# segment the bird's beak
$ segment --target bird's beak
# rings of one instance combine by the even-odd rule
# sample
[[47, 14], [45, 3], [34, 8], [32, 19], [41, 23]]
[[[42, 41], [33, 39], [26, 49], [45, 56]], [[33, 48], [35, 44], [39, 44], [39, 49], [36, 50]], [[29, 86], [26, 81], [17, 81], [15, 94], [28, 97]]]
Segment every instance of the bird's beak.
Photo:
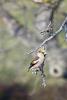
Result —
[[44, 54], [47, 55], [46, 51]]
[[48, 55], [46, 54], [48, 53], [44, 53], [44, 56]]

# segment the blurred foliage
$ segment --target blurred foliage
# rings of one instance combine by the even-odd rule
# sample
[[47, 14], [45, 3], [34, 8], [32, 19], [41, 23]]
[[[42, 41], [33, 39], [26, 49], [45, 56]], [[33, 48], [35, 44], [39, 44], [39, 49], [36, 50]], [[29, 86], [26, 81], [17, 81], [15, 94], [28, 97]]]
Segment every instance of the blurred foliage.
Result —
[[[12, 37], [9, 33], [10, 32], [7, 32], [6, 24], [3, 21], [1, 17], [0, 19], [0, 48], [6, 48], [6, 49], [11, 47], [15, 45], [16, 43], [16, 46], [7, 52], [3, 53], [0, 53], [0, 82], [2, 82], [6, 84], [9, 84], [13, 82], [17, 82], [25, 84], [27, 83], [31, 85], [29, 86], [34, 89], [33, 90], [36, 90], [42, 87], [40, 85], [39, 75], [38, 74], [36, 78], [36, 76], [31, 74], [31, 72], [29, 72], [28, 74], [27, 69], [29, 65], [30, 59], [31, 61], [31, 56], [26, 53], [27, 52], [31, 49], [27, 47], [22, 44], [16, 37]], [[39, 5], [34, 3], [34, 2], [31, 1], [33, 0], [16, 0], [16, 2], [15, 3], [10, 0], [5, 0], [4, 6], [10, 13], [12, 15], [18, 20], [20, 24], [25, 25], [32, 31], [36, 31], [36, 30], [33, 25], [32, 23], [33, 23], [35, 17], [34, 16], [34, 11], [36, 11], [36, 8], [40, 7], [39, 6]], [[61, 25], [62, 21], [64, 18], [64, 17], [60, 12], [66, 11], [67, 9], [67, 0], [64, 0], [63, 4], [60, 7], [56, 13], [55, 11], [54, 25], [56, 31], [60, 25]], [[60, 81], [62, 85], [64, 82], [64, 80], [60, 79], [55, 80], [57, 79], [50, 78], [49, 74], [48, 73], [48, 68], [46, 68], [46, 71], [45, 71], [47, 75], [47, 83], [52, 85], [54, 84], [58, 84]], [[65, 34], [63, 31], [62, 33], [58, 35], [58, 42], [62, 48], [67, 47], [67, 43], [64, 39], [64, 34]], [[53, 3], [53, 0], [43, 0], [43, 2], [50, 2], [52, 1]], [[34, 8], [35, 10], [33, 10]], [[24, 9], [26, 10], [23, 10]], [[35, 89], [34, 88], [35, 86]]]

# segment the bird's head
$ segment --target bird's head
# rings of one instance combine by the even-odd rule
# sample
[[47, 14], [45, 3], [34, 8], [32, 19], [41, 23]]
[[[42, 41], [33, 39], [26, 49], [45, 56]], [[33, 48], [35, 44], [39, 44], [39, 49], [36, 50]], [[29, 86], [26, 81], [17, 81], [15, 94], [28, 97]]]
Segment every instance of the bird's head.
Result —
[[44, 47], [42, 47], [38, 49], [38, 53], [39, 52], [45, 55], [47, 54], [46, 51]]

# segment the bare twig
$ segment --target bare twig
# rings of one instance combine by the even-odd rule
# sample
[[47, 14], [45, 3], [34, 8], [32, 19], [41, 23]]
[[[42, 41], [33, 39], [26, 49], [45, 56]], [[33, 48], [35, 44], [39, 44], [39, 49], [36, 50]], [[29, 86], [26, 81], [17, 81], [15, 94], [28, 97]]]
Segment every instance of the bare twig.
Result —
[[51, 22], [51, 20], [46, 29], [46, 30], [43, 31], [39, 34], [44, 35], [44, 32], [48, 32], [46, 31], [50, 28]]
[[54, 38], [57, 34], [61, 32], [66, 21], [67, 21], [67, 17], [66, 17], [59, 29], [55, 32], [54, 31], [53, 35], [48, 38], [41, 43], [37, 48], [33, 50], [29, 53], [27, 54], [30, 54], [38, 50], [39, 48], [43, 46], [49, 41]]

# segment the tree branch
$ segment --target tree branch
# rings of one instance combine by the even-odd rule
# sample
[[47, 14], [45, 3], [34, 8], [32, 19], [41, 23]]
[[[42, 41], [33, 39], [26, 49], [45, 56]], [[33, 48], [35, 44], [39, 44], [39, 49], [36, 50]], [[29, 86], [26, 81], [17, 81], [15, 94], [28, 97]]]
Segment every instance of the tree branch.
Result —
[[30, 54], [38, 50], [39, 48], [43, 46], [49, 41], [54, 38], [57, 34], [61, 32], [66, 21], [67, 21], [67, 17], [66, 17], [59, 29], [55, 32], [54, 31], [53, 35], [48, 38], [41, 43], [37, 48], [33, 50], [29, 53], [27, 54]]

